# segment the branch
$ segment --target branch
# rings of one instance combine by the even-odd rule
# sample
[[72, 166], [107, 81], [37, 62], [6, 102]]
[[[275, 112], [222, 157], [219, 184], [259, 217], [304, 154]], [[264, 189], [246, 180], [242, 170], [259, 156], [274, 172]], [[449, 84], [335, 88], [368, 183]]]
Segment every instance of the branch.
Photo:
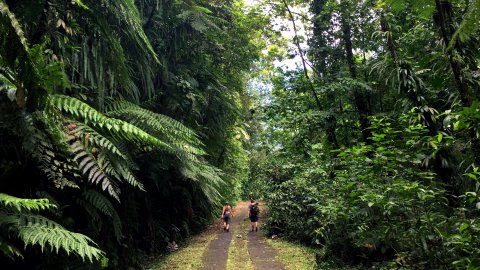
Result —
[[295, 44], [297, 48], [302, 61], [304, 75], [306, 78], [308, 82], [310, 88], [315, 99], [317, 106], [320, 110], [322, 110], [322, 106], [310, 78], [308, 74], [307, 66], [307, 62], [304, 56], [303, 50], [301, 48], [298, 36], [297, 29], [294, 16], [287, 3], [286, 4], [286, 0], [282, 0], [283, 3], [287, 11], [292, 22], [294, 32], [294, 36], [293, 39]]

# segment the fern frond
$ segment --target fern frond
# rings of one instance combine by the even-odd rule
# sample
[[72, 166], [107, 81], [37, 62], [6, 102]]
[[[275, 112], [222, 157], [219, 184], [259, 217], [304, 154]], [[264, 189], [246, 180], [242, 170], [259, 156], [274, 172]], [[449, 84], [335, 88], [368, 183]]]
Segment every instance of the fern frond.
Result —
[[191, 27], [200, 33], [205, 34], [208, 30], [213, 31], [219, 31], [222, 29], [218, 26], [227, 22], [221, 18], [209, 15], [213, 13], [207, 8], [193, 4], [194, 5], [185, 5], [185, 10], [181, 13], [177, 15], [177, 18], [181, 20], [184, 23], [189, 23]]
[[28, 52], [29, 50], [29, 46], [24, 32], [19, 22], [16, 18], [16, 17], [9, 9], [7, 5], [7, 4], [2, 1], [0, 1], [0, 14], [3, 16], [8, 18], [11, 26], [15, 32], [18, 39], [22, 45], [25, 51]]
[[185, 178], [192, 180], [198, 183], [199, 186], [202, 191], [210, 201], [212, 203], [218, 203], [222, 197], [219, 191], [220, 186], [225, 183], [221, 176], [221, 171], [217, 168], [205, 162], [199, 161], [195, 162], [185, 162], [180, 169], [180, 171]]
[[17, 232], [19, 237], [25, 244], [25, 246], [32, 245], [40, 245], [42, 252], [46, 247], [53, 251], [58, 253], [60, 249], [64, 250], [68, 254], [73, 253], [79, 255], [84, 261], [87, 257], [89, 261], [93, 262], [94, 258], [98, 260], [104, 257], [104, 252], [93, 245], [97, 245], [88, 237], [82, 234], [69, 231], [57, 223], [39, 215], [18, 215], [18, 223], [14, 228]]
[[94, 190], [91, 189], [84, 192], [83, 195], [90, 204], [97, 209], [103, 214], [112, 218], [113, 227], [116, 238], [119, 243], [122, 236], [122, 223], [120, 218], [112, 203], [102, 194]]
[[144, 185], [142, 184], [132, 172], [124, 160], [116, 158], [110, 158], [110, 161], [112, 165], [115, 169], [119, 176], [117, 176], [121, 179], [125, 180], [128, 184], [141, 190], [141, 191], [145, 191]]
[[14, 197], [4, 193], [0, 193], [0, 206], [3, 206], [4, 208], [17, 210], [18, 212], [27, 211], [37, 211], [49, 209], [56, 208], [56, 205], [50, 203], [48, 199], [26, 199]]
[[126, 114], [130, 115], [130, 118], [138, 117], [144, 119], [146, 122], [150, 120], [153, 123], [149, 123], [152, 127], [161, 132], [166, 134], [171, 133], [177, 137], [177, 139], [183, 139], [195, 145], [202, 145], [202, 142], [198, 138], [195, 132], [178, 121], [174, 119], [164, 115], [155, 113], [149, 110], [143, 108], [135, 104], [131, 103], [127, 101], [117, 101], [108, 106], [107, 111], [107, 115], [110, 115], [114, 117], [120, 117]]
[[[79, 188], [79, 187], [71, 178], [78, 178], [80, 175], [73, 161], [64, 155], [66, 153], [68, 156], [69, 150], [68, 145], [64, 144], [65, 139], [63, 130], [59, 129], [57, 122], [61, 120], [61, 115], [57, 114], [52, 114], [45, 112], [39, 112], [32, 116], [28, 116], [26, 120], [30, 133], [27, 137], [28, 141], [25, 145], [31, 146], [29, 150], [32, 156], [37, 160], [40, 169], [44, 172], [48, 179], [52, 181], [57, 188], [63, 189], [64, 187]], [[36, 122], [41, 122], [46, 128], [45, 129], [48, 133], [43, 132], [36, 127]], [[52, 143], [49, 137], [53, 138], [56, 143]]]
[[102, 190], [107, 191], [110, 195], [119, 201], [119, 188], [109, 179], [108, 174], [115, 170], [111, 168], [110, 164], [106, 161], [99, 155], [98, 159], [93, 156], [84, 146], [83, 144], [78, 141], [74, 141], [71, 146], [72, 147], [72, 151], [75, 155], [74, 159], [78, 164], [78, 168], [87, 178], [90, 183], [97, 184], [101, 184]]
[[[16, 233], [26, 246], [31, 245], [40, 245], [42, 252], [45, 247], [58, 253], [60, 249], [65, 250], [68, 254], [73, 253], [79, 255], [84, 261], [87, 257], [91, 262], [94, 259], [100, 259], [104, 257], [104, 253], [96, 247], [96, 244], [87, 236], [77, 233], [69, 231], [57, 223], [43, 216], [31, 214], [32, 211], [56, 208], [56, 205], [50, 203], [48, 199], [27, 199], [19, 198], [2, 193], [0, 193], [0, 226], [4, 226], [11, 232]], [[18, 250], [2, 242], [0, 249], [8, 254], [19, 254]]]
[[50, 95], [49, 98], [50, 104], [65, 112], [83, 119], [92, 125], [102, 128], [109, 132], [112, 136], [116, 136], [127, 141], [148, 145], [155, 147], [168, 152], [173, 152], [173, 147], [149, 134], [143, 130], [127, 122], [114, 118], [110, 118], [99, 112], [87, 104], [75, 98], [62, 95]]
[[70, 173], [73, 177], [79, 177], [78, 171], [75, 166], [74, 166], [69, 162], [64, 161], [57, 157], [58, 152], [53, 149], [52, 145], [51, 145], [45, 141], [40, 141], [38, 147], [38, 154], [39, 168], [44, 172], [48, 179], [52, 181], [56, 187], [62, 189], [66, 187], [75, 188], [80, 188], [75, 182], [68, 179], [64, 172]]
[[[81, 148], [85, 149], [85, 152], [90, 152], [95, 154], [106, 150], [113, 154], [105, 156], [108, 158], [102, 158], [106, 155], [99, 156], [96, 160], [98, 164], [102, 160], [102, 163], [98, 165], [100, 166], [104, 165], [109, 175], [113, 175], [119, 180], [124, 180], [131, 185], [140, 189], [140, 190], [144, 190], [143, 185], [130, 170], [131, 167], [137, 167], [130, 157], [121, 150], [111, 141], [97, 132], [97, 131], [87, 126], [77, 122], [71, 123], [68, 126], [70, 130], [69, 133], [74, 141], [72, 142], [75, 144], [81, 143], [83, 145]], [[83, 167], [84, 173], [90, 175], [88, 172], [94, 165], [92, 163]], [[77, 149], [79, 146], [77, 145], [73, 148]], [[90, 161], [94, 161], [93, 157]]]
[[127, 156], [112, 142], [107, 138], [99, 133], [95, 130], [88, 126], [81, 123], [72, 121], [68, 127], [72, 130], [68, 133], [73, 136], [81, 138], [84, 142], [89, 144], [100, 148], [105, 149], [118, 156], [127, 160]]
[[[172, 145], [177, 149], [176, 154], [180, 156], [182, 151], [188, 154], [197, 155], [202, 155], [206, 154], [202, 148], [203, 144], [199, 139], [196, 133], [178, 121], [164, 115], [158, 114], [126, 101], [120, 101], [111, 104], [108, 108], [107, 115], [114, 117], [122, 117], [126, 120], [142, 128], [151, 134], [154, 134]], [[190, 156], [191, 160], [196, 157]]]

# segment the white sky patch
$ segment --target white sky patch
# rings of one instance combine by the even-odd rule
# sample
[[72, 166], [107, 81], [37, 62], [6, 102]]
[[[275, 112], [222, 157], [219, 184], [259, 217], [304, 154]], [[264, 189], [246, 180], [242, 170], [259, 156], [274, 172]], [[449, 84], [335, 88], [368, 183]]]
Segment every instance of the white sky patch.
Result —
[[[285, 70], [293, 70], [303, 68], [301, 58], [297, 47], [294, 42], [295, 31], [294, 31], [292, 22], [287, 12], [287, 17], [283, 18], [277, 17], [272, 22], [272, 29], [280, 32], [285, 39], [289, 41], [289, 45], [286, 49], [288, 53], [289, 57], [281, 61], [277, 61], [274, 63], [276, 67], [280, 67]], [[308, 49], [308, 45], [307, 43], [308, 37], [307, 28], [305, 20], [310, 21], [311, 19], [311, 15], [308, 10], [308, 6], [298, 7], [300, 6], [289, 6], [289, 8], [292, 12], [295, 19], [297, 34], [300, 39], [300, 47], [305, 57]], [[271, 14], [271, 6], [266, 5], [261, 7], [265, 14]], [[246, 5], [254, 5], [260, 2], [257, 0], [244, 0]]]
[[244, 0], [246, 5], [253, 5], [258, 3], [258, 1], [256, 0]]

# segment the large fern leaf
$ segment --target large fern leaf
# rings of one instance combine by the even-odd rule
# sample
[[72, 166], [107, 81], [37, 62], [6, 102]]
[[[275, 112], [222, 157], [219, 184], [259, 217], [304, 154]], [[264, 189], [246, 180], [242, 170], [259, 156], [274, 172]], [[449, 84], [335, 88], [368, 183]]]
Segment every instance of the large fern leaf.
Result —
[[120, 101], [112, 104], [108, 107], [107, 115], [114, 117], [121, 117], [124, 119], [161, 139], [174, 147], [174, 152], [177, 156], [188, 159], [195, 160], [197, 155], [204, 155], [205, 153], [202, 147], [203, 145], [195, 133], [190, 129], [178, 121], [164, 115], [158, 114], [142, 108], [137, 105], [124, 101]]
[[130, 142], [134, 142], [145, 145], [149, 145], [168, 152], [174, 152], [171, 146], [149, 134], [143, 130], [127, 122], [114, 118], [110, 118], [99, 112], [87, 104], [75, 98], [62, 95], [50, 95], [49, 100], [50, 104], [65, 112], [69, 113], [84, 120], [91, 125], [99, 127], [107, 131], [112, 135]]
[[89, 261], [98, 260], [104, 257], [104, 253], [96, 247], [94, 242], [88, 237], [82, 234], [69, 231], [59, 224], [39, 215], [19, 215], [16, 229], [19, 237], [26, 245], [39, 245], [43, 251], [46, 247], [57, 253], [61, 249], [67, 252], [67, 254], [73, 253], [79, 255], [83, 260], [88, 259]]
[[[92, 155], [84, 155], [82, 157], [89, 165], [82, 166], [83, 173], [89, 176], [90, 182], [95, 182], [97, 179], [91, 179], [89, 175], [96, 175], [92, 170], [95, 168], [100, 168], [104, 166], [111, 166], [111, 168], [107, 168], [109, 175], [114, 176], [119, 180], [124, 180], [134, 187], [144, 190], [143, 184], [138, 180], [131, 170], [132, 167], [136, 168], [137, 166], [131, 159], [125, 151], [123, 151], [107, 138], [102, 135], [95, 130], [87, 126], [77, 122], [70, 122], [69, 126], [71, 130], [69, 131], [70, 137], [73, 141], [73, 148], [76, 155], [81, 150], [86, 154], [90, 152]], [[108, 155], [109, 162], [104, 162], [100, 164], [100, 159], [92, 156], [94, 154], [105, 151], [112, 153], [114, 155]], [[97, 167], [93, 164], [98, 162]], [[104, 157], [101, 161], [105, 161]]]
[[[32, 245], [40, 245], [42, 252], [46, 247], [57, 253], [61, 250], [79, 255], [83, 260], [87, 259], [91, 261], [103, 258], [104, 254], [89, 237], [78, 233], [72, 232], [66, 229], [59, 224], [43, 216], [30, 213], [33, 211], [55, 208], [56, 206], [50, 203], [48, 199], [27, 199], [19, 198], [2, 193], [0, 193], [0, 227], [5, 228], [11, 233], [16, 234], [23, 242], [25, 246]], [[1, 249], [4, 253], [18, 255], [18, 250], [12, 246], [2, 244]]]
[[107, 191], [109, 195], [110, 195], [119, 201], [119, 195], [120, 191], [117, 185], [107, 176], [115, 170], [110, 167], [110, 163], [101, 158], [97, 158], [90, 153], [88, 149], [85, 148], [83, 144], [77, 141], [74, 141], [71, 146], [72, 147], [72, 151], [75, 155], [74, 160], [78, 163], [78, 167], [81, 172], [87, 177], [89, 182], [95, 184], [101, 184], [102, 190]]
[[27, 211], [37, 211], [49, 209], [56, 208], [56, 205], [50, 203], [48, 199], [26, 199], [14, 197], [4, 193], [0, 193], [0, 206], [3, 206], [4, 208], [17, 210], [18, 212]]
[[[110, 140], [87, 125], [75, 121], [71, 121], [67, 127], [72, 130], [69, 131], [69, 135], [73, 136], [73, 139], [80, 138], [87, 146], [87, 144], [92, 147], [96, 147], [107, 150], [113, 154], [117, 155], [121, 158], [128, 159], [127, 155], [122, 151]], [[72, 137], [69, 138], [72, 139]]]

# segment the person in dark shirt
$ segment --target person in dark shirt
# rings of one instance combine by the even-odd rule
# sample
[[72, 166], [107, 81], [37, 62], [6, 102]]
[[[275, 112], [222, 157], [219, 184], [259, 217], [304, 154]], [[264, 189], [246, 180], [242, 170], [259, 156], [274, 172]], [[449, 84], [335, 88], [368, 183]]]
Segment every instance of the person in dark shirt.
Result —
[[259, 213], [259, 209], [258, 202], [256, 202], [253, 200], [251, 200], [251, 202], [248, 208], [248, 210], [247, 214], [251, 222], [251, 231], [258, 231], [258, 225]]

